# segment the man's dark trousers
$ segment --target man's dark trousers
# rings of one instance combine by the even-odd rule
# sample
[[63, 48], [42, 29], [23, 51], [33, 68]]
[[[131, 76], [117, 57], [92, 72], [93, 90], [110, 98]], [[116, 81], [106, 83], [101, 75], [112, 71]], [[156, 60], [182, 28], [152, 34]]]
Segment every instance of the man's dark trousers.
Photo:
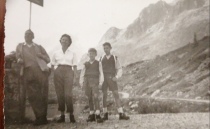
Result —
[[[28, 97], [29, 102], [32, 107], [33, 110], [36, 118], [36, 120], [46, 120], [47, 114], [48, 95], [48, 77], [49, 73], [47, 72], [43, 72], [38, 65], [33, 65], [35, 66], [31, 66], [24, 69], [23, 81], [24, 83], [22, 89], [21, 87], [21, 92], [23, 92], [23, 94], [22, 98], [24, 98], [24, 93], [26, 93]], [[24, 101], [24, 99], [22, 100]], [[22, 102], [24, 103], [26, 102]]]

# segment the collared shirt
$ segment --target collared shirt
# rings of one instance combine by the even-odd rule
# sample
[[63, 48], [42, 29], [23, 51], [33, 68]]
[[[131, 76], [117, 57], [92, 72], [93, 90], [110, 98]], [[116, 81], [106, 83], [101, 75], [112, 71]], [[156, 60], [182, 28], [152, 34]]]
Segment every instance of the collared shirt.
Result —
[[107, 59], [108, 59], [113, 55], [109, 54], [111, 55], [105, 55]]
[[29, 47], [35, 46], [35, 43], [32, 42], [32, 44], [28, 44], [25, 42], [24, 41], [24, 45], [27, 45]]
[[65, 52], [65, 54], [62, 49], [62, 48], [60, 49], [53, 54], [51, 64], [55, 66], [62, 65], [64, 65], [77, 66], [77, 62], [78, 64], [76, 54], [69, 49], [71, 48], [68, 48]]
[[[104, 81], [104, 77], [103, 70], [101, 62], [99, 62], [99, 85], [102, 85]], [[85, 73], [86, 69], [84, 64], [80, 75], [80, 81], [79, 81], [81, 86], [83, 86]], [[92, 65], [94, 62], [95, 61], [91, 62], [89, 61]]]
[[[117, 57], [114, 55], [113, 54], [115, 61], [115, 66], [116, 72], [116, 76], [115, 76], [117, 79], [121, 77], [123, 72], [122, 69], [122, 67], [119, 61], [120, 60], [115, 58]], [[101, 58], [107, 58], [108, 59], [113, 55], [111, 54], [109, 55], [105, 55]]]

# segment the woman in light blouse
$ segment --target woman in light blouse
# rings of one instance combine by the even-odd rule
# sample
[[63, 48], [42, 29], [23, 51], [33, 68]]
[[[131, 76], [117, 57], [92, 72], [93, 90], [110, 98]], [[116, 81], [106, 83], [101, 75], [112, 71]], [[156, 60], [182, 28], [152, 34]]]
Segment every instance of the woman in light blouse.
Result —
[[54, 71], [54, 80], [55, 88], [58, 100], [58, 109], [61, 113], [61, 115], [59, 119], [57, 121], [58, 123], [65, 122], [65, 113], [64, 115], [65, 109], [65, 104], [67, 108], [67, 113], [69, 113], [70, 122], [74, 123], [76, 122], [73, 113], [72, 89], [73, 87], [74, 77], [77, 77], [77, 59], [75, 53], [71, 51], [70, 47], [72, 42], [71, 38], [69, 35], [65, 34], [63, 36], [62, 34], [60, 41], [62, 48], [55, 52], [53, 55], [51, 65], [52, 63], [52, 71]]

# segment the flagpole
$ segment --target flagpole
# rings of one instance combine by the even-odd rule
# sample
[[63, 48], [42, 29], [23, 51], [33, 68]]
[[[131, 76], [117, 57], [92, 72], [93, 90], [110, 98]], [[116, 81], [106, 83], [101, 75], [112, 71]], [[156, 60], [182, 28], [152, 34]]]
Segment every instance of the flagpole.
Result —
[[31, 29], [31, 19], [32, 7], [32, 2], [30, 2], [30, 8], [29, 21], [29, 29]]

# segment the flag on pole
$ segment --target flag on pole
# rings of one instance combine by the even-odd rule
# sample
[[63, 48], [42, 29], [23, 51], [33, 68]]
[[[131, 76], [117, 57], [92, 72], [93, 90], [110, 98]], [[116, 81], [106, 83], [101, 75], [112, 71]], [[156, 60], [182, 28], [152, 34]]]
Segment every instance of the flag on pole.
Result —
[[45, 0], [27, 0], [29, 1], [43, 7], [43, 3], [45, 3], [43, 1]]

